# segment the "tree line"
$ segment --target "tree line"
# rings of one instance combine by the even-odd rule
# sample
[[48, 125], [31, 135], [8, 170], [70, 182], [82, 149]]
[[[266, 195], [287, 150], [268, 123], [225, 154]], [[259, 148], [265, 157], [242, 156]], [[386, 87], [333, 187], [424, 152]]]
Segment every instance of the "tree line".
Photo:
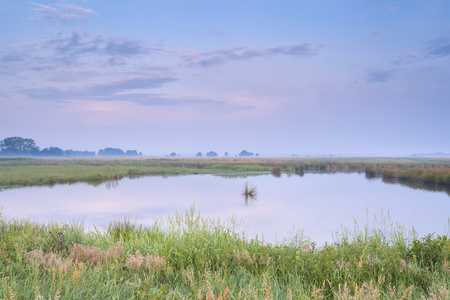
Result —
[[130, 150], [124, 151], [118, 148], [109, 148], [100, 149], [97, 153], [93, 151], [64, 150], [58, 147], [49, 147], [41, 150], [36, 144], [34, 140], [30, 138], [14, 137], [9, 137], [0, 141], [0, 156], [40, 156], [63, 157], [82, 157], [105, 156], [142, 156], [142, 152], [139, 153], [135, 150]]

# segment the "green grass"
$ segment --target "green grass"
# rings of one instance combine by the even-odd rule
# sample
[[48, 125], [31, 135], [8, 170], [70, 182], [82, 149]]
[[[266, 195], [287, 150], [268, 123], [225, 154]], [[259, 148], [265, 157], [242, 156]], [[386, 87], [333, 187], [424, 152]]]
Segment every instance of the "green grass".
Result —
[[399, 180], [404, 182], [421, 183], [432, 185], [450, 187], [450, 167], [446, 164], [435, 165], [437, 164], [423, 165], [406, 164], [402, 165], [368, 165], [365, 170], [366, 174], [369, 176], [381, 176], [386, 180], [392, 179]]
[[364, 172], [371, 174], [382, 173], [386, 178], [394, 176], [401, 178], [408, 178], [412, 176], [414, 170], [424, 172], [420, 180], [427, 182], [445, 183], [447, 186], [449, 181], [450, 159], [388, 159], [368, 158], [364, 159], [348, 158], [321, 159], [317, 158], [182, 158], [109, 158], [71, 159], [65, 158], [55, 159], [33, 158], [8, 158], [0, 157], [0, 188], [10, 188], [18, 186], [30, 186], [64, 184], [79, 182], [85, 182], [96, 185], [106, 181], [115, 181], [126, 177], [130, 178], [153, 175], [210, 174], [224, 174], [267, 171], [271, 171], [275, 176], [281, 176], [281, 173], [296, 174], [301, 175], [305, 172], [319, 171], [324, 172]]
[[337, 234], [340, 240], [319, 247], [309, 240], [299, 236], [276, 245], [267, 244], [246, 235], [242, 224], [233, 219], [225, 221], [201, 217], [193, 208], [183, 214], [177, 214], [158, 221], [153, 226], [145, 227], [127, 217], [113, 222], [106, 232], [95, 231], [89, 232], [80, 224], [69, 225], [60, 223], [43, 224], [0, 217], [0, 298], [7, 299], [288, 299], [447, 299], [450, 292], [450, 242], [447, 237], [431, 236], [420, 238], [398, 226], [383, 224], [382, 228], [356, 227], [352, 230], [343, 228]]

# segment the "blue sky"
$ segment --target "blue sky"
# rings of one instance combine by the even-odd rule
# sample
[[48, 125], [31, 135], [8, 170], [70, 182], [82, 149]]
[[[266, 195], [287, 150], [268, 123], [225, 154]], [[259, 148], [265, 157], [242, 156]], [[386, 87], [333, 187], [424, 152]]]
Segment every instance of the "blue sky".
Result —
[[0, 139], [13, 136], [33, 138], [41, 148], [56, 146], [65, 149], [97, 151], [106, 147], [138, 150], [147, 155], [164, 155], [173, 152], [188, 154], [212, 151], [235, 154], [244, 149], [262, 154], [359, 155], [399, 156], [440, 151], [450, 153], [448, 133], [450, 126], [450, 2], [445, 0], [351, 1], [266, 1], [262, 0], [224, 1], [14, 1], [0, 0]]

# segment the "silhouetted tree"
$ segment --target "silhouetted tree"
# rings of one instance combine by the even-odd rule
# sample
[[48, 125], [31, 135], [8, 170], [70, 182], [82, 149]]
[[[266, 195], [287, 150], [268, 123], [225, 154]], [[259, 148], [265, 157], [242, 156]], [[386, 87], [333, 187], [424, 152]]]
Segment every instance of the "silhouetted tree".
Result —
[[92, 157], [96, 155], [95, 151], [76, 151], [69, 149], [71, 150], [65, 150], [63, 154], [64, 156], [69, 157], [77, 156], [86, 157]]
[[40, 155], [43, 156], [63, 156], [64, 152], [63, 150], [57, 147], [51, 147], [47, 148], [44, 148], [44, 149], [40, 151]]
[[126, 153], [127, 156], [138, 156], [138, 152], [135, 150], [127, 150]]
[[3, 155], [35, 155], [39, 154], [39, 147], [37, 147], [34, 140], [29, 138], [14, 137], [10, 137], [0, 141], [0, 153]]
[[174, 152], [173, 151], [170, 155], [170, 157], [175, 157], [178, 155]]
[[240, 156], [252, 156], [255, 154], [250, 152], [249, 152], [245, 150], [242, 150], [239, 155]]
[[125, 152], [124, 154], [123, 150], [116, 148], [106, 148], [98, 151], [98, 155], [101, 156], [124, 156]]
[[202, 157], [202, 153], [200, 152], [199, 152], [195, 155], [198, 157]]
[[217, 152], [211, 151], [207, 153], [206, 152], [206, 156], [211, 157], [216, 157], [219, 155], [216, 153]]
[[230, 155], [228, 154], [230, 153], [226, 152], [224, 153], [225, 157], [228, 157]]

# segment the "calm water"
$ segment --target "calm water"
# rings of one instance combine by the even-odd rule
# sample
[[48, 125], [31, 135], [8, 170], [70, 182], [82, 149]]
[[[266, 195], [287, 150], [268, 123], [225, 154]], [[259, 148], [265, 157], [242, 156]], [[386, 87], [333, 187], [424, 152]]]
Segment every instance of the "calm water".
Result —
[[[353, 230], [355, 221], [362, 227], [367, 223], [371, 225], [375, 218], [379, 221], [389, 215], [392, 221], [404, 225], [406, 229], [415, 228], [421, 236], [431, 233], [444, 234], [448, 232], [450, 213], [450, 196], [444, 192], [436, 192], [414, 189], [396, 184], [386, 184], [379, 180], [367, 180], [363, 174], [354, 173], [340, 174], [307, 174], [303, 177], [282, 175], [279, 179], [267, 174], [242, 178], [207, 175], [196, 175], [165, 177], [145, 177], [137, 179], [124, 179], [114, 184], [110, 183], [94, 187], [86, 184], [60, 185], [52, 187], [36, 187], [5, 190], [0, 193], [0, 205], [3, 215], [45, 222], [78, 222], [82, 220], [86, 226], [107, 227], [110, 221], [125, 216], [137, 218], [141, 224], [152, 225], [154, 220], [188, 210], [193, 204], [203, 217], [213, 216], [225, 220], [234, 215], [238, 220], [245, 219], [246, 232], [251, 237], [257, 234], [270, 242], [280, 241], [298, 230], [303, 230], [305, 237], [309, 236], [318, 243], [333, 242], [332, 233], [343, 226]], [[258, 191], [257, 200], [246, 203], [241, 194], [247, 181], [250, 186], [256, 186]]]

